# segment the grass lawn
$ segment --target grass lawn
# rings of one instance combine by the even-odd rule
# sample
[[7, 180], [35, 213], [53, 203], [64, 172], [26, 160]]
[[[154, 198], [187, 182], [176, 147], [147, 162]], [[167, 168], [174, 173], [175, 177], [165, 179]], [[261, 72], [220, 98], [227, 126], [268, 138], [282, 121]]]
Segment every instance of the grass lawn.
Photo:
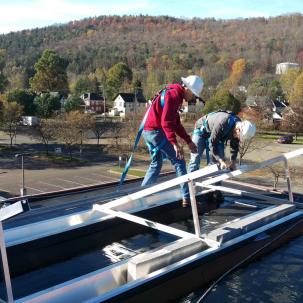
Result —
[[47, 160], [56, 163], [78, 163], [81, 161], [78, 159], [72, 158], [72, 160], [69, 156], [56, 154], [47, 154], [49, 155], [43, 154], [38, 154], [40, 155], [36, 155], [32, 157], [39, 160]]
[[0, 151], [4, 151], [2, 152], [6, 151], [11, 152], [18, 151], [18, 148], [14, 146], [10, 147], [9, 145], [0, 145]]

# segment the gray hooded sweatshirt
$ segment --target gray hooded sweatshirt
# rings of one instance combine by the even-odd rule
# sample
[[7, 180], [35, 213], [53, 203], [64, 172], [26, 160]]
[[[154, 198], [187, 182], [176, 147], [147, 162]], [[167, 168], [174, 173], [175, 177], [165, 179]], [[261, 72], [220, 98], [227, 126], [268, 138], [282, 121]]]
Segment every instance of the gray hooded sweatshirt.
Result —
[[[239, 140], [233, 137], [233, 131], [237, 121], [241, 121], [241, 119], [233, 114], [225, 111], [218, 111], [206, 115], [197, 120], [195, 127], [197, 129], [201, 129], [201, 127], [205, 127], [205, 131], [210, 137], [210, 143], [209, 147], [213, 157], [218, 161], [220, 158], [218, 154], [217, 147], [218, 143], [222, 142], [223, 143], [227, 143], [228, 139], [230, 142], [230, 148], [231, 160], [236, 160], [239, 149]], [[236, 122], [230, 125], [230, 119], [232, 119]], [[224, 158], [220, 160], [225, 160]], [[206, 123], [204, 122], [206, 119]]]

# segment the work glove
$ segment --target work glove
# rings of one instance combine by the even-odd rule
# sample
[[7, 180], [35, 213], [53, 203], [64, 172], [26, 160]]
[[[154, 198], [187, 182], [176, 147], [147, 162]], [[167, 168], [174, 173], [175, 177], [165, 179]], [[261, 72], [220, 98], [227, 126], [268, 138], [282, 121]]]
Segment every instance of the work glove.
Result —
[[219, 162], [219, 168], [222, 170], [227, 168], [228, 167], [226, 163], [224, 163], [226, 162], [220, 159]]

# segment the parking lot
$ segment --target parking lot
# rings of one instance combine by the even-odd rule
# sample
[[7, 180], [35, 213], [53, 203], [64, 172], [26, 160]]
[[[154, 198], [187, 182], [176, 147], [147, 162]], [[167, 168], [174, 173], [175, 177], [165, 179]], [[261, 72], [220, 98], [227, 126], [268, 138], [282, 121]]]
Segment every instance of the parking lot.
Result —
[[[83, 167], [68, 169], [53, 169], [53, 168], [41, 170], [24, 170], [24, 184], [28, 194], [36, 194], [44, 192], [55, 191], [76, 187], [94, 184], [99, 184], [113, 182], [119, 180], [120, 175], [109, 171], [112, 166], [111, 163], [94, 165], [93, 167]], [[8, 192], [13, 195], [19, 194], [22, 183], [22, 169], [14, 169], [6, 170], [0, 169], [0, 191], [4, 192]]]
[[[120, 173], [115, 173], [111, 170], [118, 165], [118, 156], [100, 156], [100, 152], [93, 152], [87, 151], [85, 155], [86, 157], [84, 164], [70, 166], [66, 165], [51, 165], [34, 161], [30, 162], [29, 159], [25, 159], [24, 168], [24, 185], [28, 194], [36, 194], [53, 191], [58, 191], [78, 187], [96, 184], [103, 184], [118, 181], [120, 177]], [[22, 187], [22, 178], [21, 159], [16, 159], [13, 155], [5, 158], [1, 153], [0, 162], [0, 196], [10, 196], [19, 195]], [[249, 152], [243, 158], [257, 163], [293, 150], [303, 147], [303, 145], [295, 144], [279, 144], [275, 142], [260, 142], [258, 148]], [[136, 154], [132, 167], [146, 171], [150, 161], [149, 156]], [[297, 167], [297, 171], [302, 171], [303, 163], [303, 157], [299, 157], [291, 161], [290, 165]], [[163, 170], [171, 170], [172, 168], [168, 160], [164, 165]], [[296, 187], [303, 188], [302, 178]], [[226, 148], [227, 153], [230, 148]], [[122, 166], [126, 163], [122, 163]]]

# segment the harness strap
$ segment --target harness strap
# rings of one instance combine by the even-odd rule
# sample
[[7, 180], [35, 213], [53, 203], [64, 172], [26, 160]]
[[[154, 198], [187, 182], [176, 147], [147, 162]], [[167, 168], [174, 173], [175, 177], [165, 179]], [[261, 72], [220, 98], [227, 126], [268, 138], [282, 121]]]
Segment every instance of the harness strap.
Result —
[[[228, 125], [227, 130], [225, 133], [225, 137], [231, 131], [235, 124], [238, 119], [236, 115], [234, 113], [230, 113], [226, 111], [220, 110], [218, 111], [212, 112], [208, 114], [203, 122], [203, 124], [201, 128], [197, 129], [194, 130], [193, 134], [203, 135], [201, 134], [206, 133], [207, 133], [207, 127], [208, 125], [207, 118], [212, 115], [219, 112], [226, 112], [230, 114], [229, 118], [228, 119]], [[208, 138], [206, 138], [205, 143], [206, 156], [207, 164], [211, 163], [210, 162], [210, 156], [209, 152], [210, 152], [209, 148], [210, 142], [210, 137]], [[219, 143], [224, 143], [220, 141]]]
[[[147, 110], [142, 120], [136, 137], [131, 156], [130, 157], [125, 166], [120, 178], [120, 183], [118, 184], [122, 185], [125, 180], [126, 177], [132, 161], [134, 154], [137, 149], [144, 127], [145, 124], [150, 110], [152, 106], [152, 105], [157, 98], [160, 92], [161, 94], [160, 100], [162, 109], [164, 106], [165, 101], [165, 97], [166, 91], [170, 88], [165, 88], [161, 91], [153, 98], [152, 103]], [[164, 145], [167, 141], [166, 137], [160, 144], [159, 143], [160, 148], [156, 147], [151, 152], [154, 154], [158, 152]]]

